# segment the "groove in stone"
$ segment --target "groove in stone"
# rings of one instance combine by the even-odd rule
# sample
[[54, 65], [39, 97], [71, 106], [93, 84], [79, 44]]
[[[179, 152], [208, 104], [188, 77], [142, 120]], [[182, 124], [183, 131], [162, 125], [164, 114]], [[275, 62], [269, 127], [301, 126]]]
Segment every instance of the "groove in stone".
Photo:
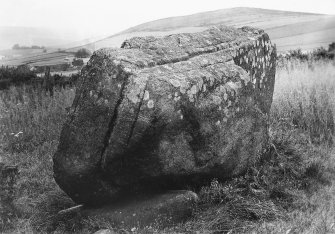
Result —
[[138, 107], [136, 111], [135, 118], [131, 127], [130, 131], [126, 144], [128, 146], [132, 137], [134, 129], [135, 129], [136, 124], [139, 117], [139, 115], [143, 102], [144, 97], [145, 95], [145, 91], [147, 87], [148, 79], [146, 82], [145, 88], [143, 89], [143, 93], [140, 100]]
[[126, 86], [128, 82], [128, 75], [123, 82], [120, 91], [120, 95], [118, 100], [114, 108], [112, 117], [111, 118], [110, 122], [109, 122], [107, 131], [105, 135], [103, 143], [103, 147], [100, 156], [100, 167], [105, 160], [105, 156], [104, 158], [105, 151], [109, 144], [109, 140], [110, 138], [116, 123], [116, 121], [118, 117], [119, 106], [120, 106], [124, 98], [124, 91]]

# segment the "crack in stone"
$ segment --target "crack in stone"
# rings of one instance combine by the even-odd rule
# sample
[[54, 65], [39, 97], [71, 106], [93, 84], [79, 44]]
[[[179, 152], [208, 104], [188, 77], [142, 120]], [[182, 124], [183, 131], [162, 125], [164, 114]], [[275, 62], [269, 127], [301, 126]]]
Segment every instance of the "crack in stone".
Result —
[[143, 102], [144, 96], [145, 96], [145, 92], [147, 88], [147, 85], [149, 80], [149, 78], [146, 82], [145, 88], [143, 89], [143, 93], [140, 100], [138, 108], [137, 108], [135, 117], [132, 125], [130, 131], [126, 144], [128, 148], [128, 146], [129, 144], [133, 134], [133, 132], [135, 128], [135, 126], [137, 122], [140, 112]]
[[109, 122], [107, 131], [104, 138], [103, 144], [103, 148], [100, 155], [100, 164], [99, 162], [100, 168], [103, 164], [103, 163], [106, 159], [104, 155], [107, 148], [108, 147], [110, 138], [116, 124], [116, 121], [118, 117], [119, 107], [121, 104], [124, 98], [124, 91], [128, 82], [128, 77], [130, 76], [127, 76], [121, 86], [119, 98], [114, 108], [112, 117], [111, 118]]

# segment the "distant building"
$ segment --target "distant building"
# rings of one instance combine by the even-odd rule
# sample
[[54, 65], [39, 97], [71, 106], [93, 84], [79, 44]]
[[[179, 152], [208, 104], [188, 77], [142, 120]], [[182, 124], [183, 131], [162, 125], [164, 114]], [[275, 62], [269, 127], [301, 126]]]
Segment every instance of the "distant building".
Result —
[[0, 55], [0, 60], [4, 59], [5, 57], [6, 56]]

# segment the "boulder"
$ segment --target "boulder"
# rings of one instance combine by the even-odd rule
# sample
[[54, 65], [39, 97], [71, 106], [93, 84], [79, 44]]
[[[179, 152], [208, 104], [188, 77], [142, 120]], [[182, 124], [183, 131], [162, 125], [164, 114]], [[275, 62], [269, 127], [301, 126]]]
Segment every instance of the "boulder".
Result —
[[58, 149], [54, 156], [54, 178], [59, 185], [76, 203], [95, 204], [112, 202], [123, 196], [141, 191], [153, 191], [167, 189], [182, 189], [191, 184], [195, 185], [209, 178], [227, 178], [242, 173], [252, 164], [256, 162], [268, 140], [268, 118], [272, 100], [275, 79], [276, 49], [271, 43], [269, 37], [263, 30], [246, 27], [239, 29], [222, 26], [217, 26], [203, 32], [171, 35], [159, 38], [151, 37], [136, 37], [124, 42], [120, 49], [107, 48], [96, 51], [82, 70], [74, 101], [61, 133]]

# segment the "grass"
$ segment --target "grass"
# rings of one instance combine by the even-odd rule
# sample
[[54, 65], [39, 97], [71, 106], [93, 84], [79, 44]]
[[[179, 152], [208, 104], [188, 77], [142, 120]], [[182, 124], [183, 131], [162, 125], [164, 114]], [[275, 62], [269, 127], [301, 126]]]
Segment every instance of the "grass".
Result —
[[[28, 87], [12, 87], [11, 89], [0, 93], [0, 117], [1, 121], [0, 128], [0, 151], [1, 161], [10, 164], [19, 166], [20, 172], [16, 190], [17, 192], [15, 200], [20, 216], [13, 226], [18, 226], [20, 231], [22, 226], [29, 229], [33, 227], [38, 230], [39, 221], [36, 215], [46, 216], [41, 212], [45, 211], [44, 207], [49, 206], [47, 197], [63, 195], [64, 202], [68, 200], [55, 183], [53, 179], [52, 164], [52, 156], [56, 149], [58, 143], [58, 139], [61, 127], [66, 115], [66, 107], [70, 106], [74, 95], [74, 90], [68, 89], [55, 92], [54, 97], [51, 97], [40, 90], [34, 90]], [[52, 207], [48, 207], [50, 212]]]
[[[270, 120], [270, 144], [259, 163], [250, 168], [245, 175], [224, 182], [215, 180], [198, 192], [200, 200], [192, 218], [188, 222], [161, 230], [158, 226], [149, 230], [142, 229], [136, 231], [140, 233], [193, 233], [197, 231], [201, 233], [335, 233], [335, 188], [333, 184], [335, 172], [335, 160], [333, 147], [335, 91], [335, 64], [331, 61], [300, 62], [291, 60], [282, 62], [278, 67], [274, 96]], [[14, 201], [19, 215], [3, 228], [4, 233], [91, 233], [99, 229], [107, 228], [119, 230], [102, 220], [84, 219], [75, 214], [62, 217], [58, 216], [57, 211], [75, 205], [58, 187], [52, 178], [52, 157], [57, 147], [59, 134], [66, 115], [66, 108], [70, 106], [73, 99], [75, 90], [69, 89], [56, 90], [52, 98], [40, 90], [33, 90], [28, 87], [14, 87], [9, 90], [0, 92], [0, 161], [19, 166], [20, 170]]]

